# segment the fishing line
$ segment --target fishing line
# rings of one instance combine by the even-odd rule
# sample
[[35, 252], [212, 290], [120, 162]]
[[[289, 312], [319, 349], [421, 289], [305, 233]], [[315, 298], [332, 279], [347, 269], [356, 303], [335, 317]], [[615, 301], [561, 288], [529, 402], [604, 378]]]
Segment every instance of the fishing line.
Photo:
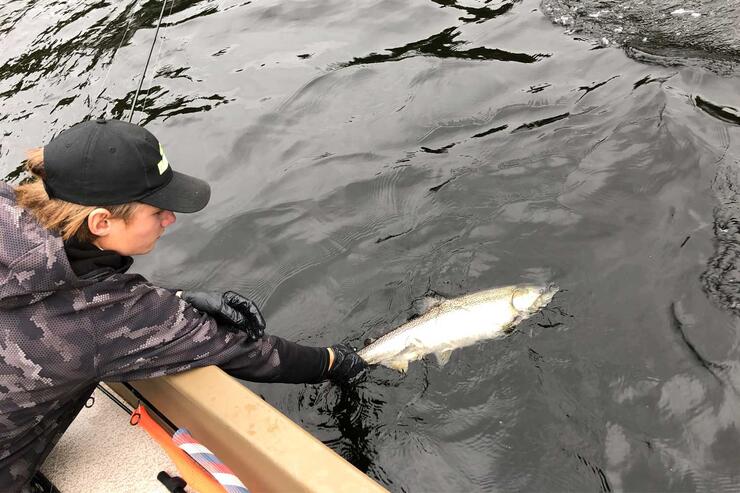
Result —
[[[159, 47], [157, 55], [155, 59], [154, 68], [150, 79], [148, 88], [145, 96], [141, 99], [145, 102], [148, 97], [153, 84], [153, 81], [156, 76], [157, 72], [157, 68], [159, 64], [163, 45], [164, 45], [165, 33], [170, 24], [166, 24], [164, 28]], [[170, 1], [170, 8], [168, 13], [168, 17], [171, 17], [174, 4], [174, 0]], [[140, 123], [141, 119], [137, 122]]]
[[136, 103], [145, 79], [147, 70], [153, 53], [154, 47], [156, 43], [162, 20], [166, 6], [167, 0], [163, 0], [161, 10], [153, 40], [150, 49], [142, 76], [134, 97], [129, 114], [128, 120], [129, 124], [132, 120]]
[[[103, 89], [98, 95], [92, 103], [90, 111], [88, 116], [92, 115], [93, 112], [98, 101], [106, 89], [106, 83], [108, 79], [112, 69], [113, 63], [113, 58], [117, 52], [121, 49], [126, 39], [127, 34], [133, 17], [133, 13], [128, 19], [126, 23], [125, 29], [122, 37], [118, 47], [111, 55], [111, 60], [109, 64], [109, 67], [103, 80], [102, 85]], [[139, 0], [135, 0], [133, 7], [132, 5], [131, 13], [135, 12], [137, 5], [138, 7]]]

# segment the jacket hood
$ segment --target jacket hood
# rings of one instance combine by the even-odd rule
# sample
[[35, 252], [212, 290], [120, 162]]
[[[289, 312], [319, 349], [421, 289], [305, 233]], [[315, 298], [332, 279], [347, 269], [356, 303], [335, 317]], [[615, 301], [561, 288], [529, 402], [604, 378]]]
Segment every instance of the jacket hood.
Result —
[[80, 284], [70, 265], [66, 255], [61, 237], [57, 234], [46, 229], [34, 219], [31, 214], [16, 204], [14, 190], [7, 184], [0, 181], [0, 309], [10, 309], [35, 303], [57, 291], [70, 288]]

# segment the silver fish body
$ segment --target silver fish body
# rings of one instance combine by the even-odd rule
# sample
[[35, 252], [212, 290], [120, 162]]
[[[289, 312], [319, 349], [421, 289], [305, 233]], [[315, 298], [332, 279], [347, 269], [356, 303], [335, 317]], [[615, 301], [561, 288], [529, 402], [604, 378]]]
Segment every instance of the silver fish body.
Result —
[[369, 364], [380, 364], [403, 372], [407, 371], [409, 362], [420, 359], [430, 353], [435, 354], [441, 366], [449, 360], [451, 352], [455, 349], [471, 345], [482, 340], [493, 338], [504, 333], [548, 304], [559, 289], [553, 285], [512, 285], [469, 294], [458, 298], [439, 301], [423, 315], [404, 324], [357, 352]]

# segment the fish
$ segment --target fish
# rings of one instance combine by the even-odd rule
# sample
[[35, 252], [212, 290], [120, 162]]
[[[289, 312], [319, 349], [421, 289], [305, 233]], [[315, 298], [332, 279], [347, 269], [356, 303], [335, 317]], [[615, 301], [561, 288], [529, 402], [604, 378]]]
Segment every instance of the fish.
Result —
[[472, 345], [479, 341], [490, 339], [509, 332], [518, 324], [549, 304], [559, 288], [553, 284], [543, 285], [522, 284], [505, 286], [472, 293], [456, 298], [427, 300], [426, 313], [407, 322], [358, 351], [358, 355], [369, 365], [382, 365], [404, 373], [408, 370], [409, 363], [422, 358], [428, 354], [434, 354], [441, 367], [449, 361], [451, 353], [456, 349]]

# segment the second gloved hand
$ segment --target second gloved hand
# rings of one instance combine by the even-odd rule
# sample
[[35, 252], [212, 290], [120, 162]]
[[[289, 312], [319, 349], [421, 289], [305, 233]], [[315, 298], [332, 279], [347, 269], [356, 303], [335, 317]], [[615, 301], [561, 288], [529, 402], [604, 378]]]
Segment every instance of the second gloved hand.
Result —
[[334, 359], [331, 367], [327, 373], [327, 377], [334, 382], [346, 382], [358, 374], [368, 366], [366, 362], [356, 353], [352, 347], [347, 344], [338, 344], [330, 347], [334, 355]]
[[265, 327], [265, 322], [263, 316], [254, 302], [236, 292], [230, 291], [223, 293], [211, 291], [206, 292], [194, 291], [178, 292], [180, 297], [198, 310], [209, 314], [228, 329], [245, 333], [252, 341], [263, 337]]

